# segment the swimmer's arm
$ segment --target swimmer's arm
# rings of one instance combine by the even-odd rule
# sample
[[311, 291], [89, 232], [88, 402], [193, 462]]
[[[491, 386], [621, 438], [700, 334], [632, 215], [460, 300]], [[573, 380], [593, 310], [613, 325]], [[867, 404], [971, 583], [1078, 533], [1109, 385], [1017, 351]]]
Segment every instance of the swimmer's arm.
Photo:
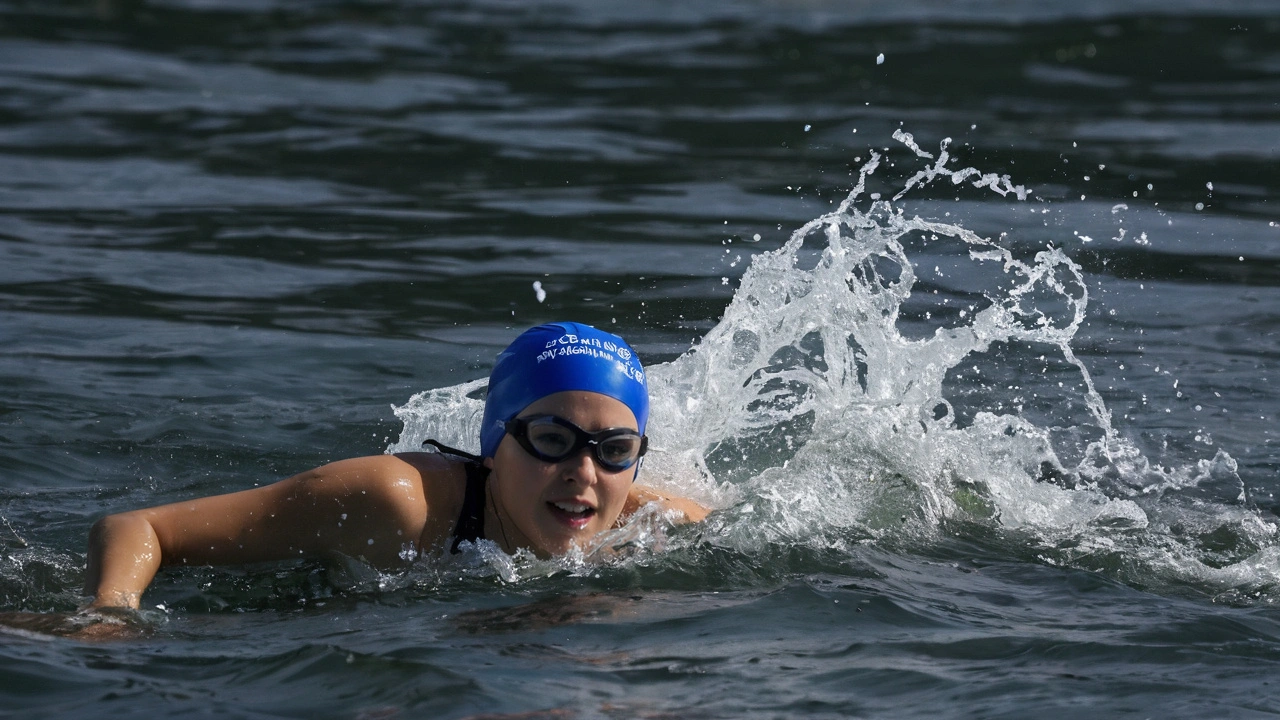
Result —
[[700, 522], [709, 514], [710, 509], [688, 498], [662, 494], [651, 489], [632, 486], [621, 516], [629, 516], [645, 505], [654, 502], [658, 503], [663, 509], [676, 511], [682, 514], [684, 522]]
[[161, 566], [179, 564], [235, 564], [296, 558], [324, 557], [339, 553], [380, 565], [393, 565], [404, 545], [418, 541], [427, 513], [421, 470], [393, 456], [372, 456], [333, 463], [264, 487], [107, 516], [96, 523], [90, 533], [85, 592], [94, 594], [90, 607], [139, 607], [141, 596]]

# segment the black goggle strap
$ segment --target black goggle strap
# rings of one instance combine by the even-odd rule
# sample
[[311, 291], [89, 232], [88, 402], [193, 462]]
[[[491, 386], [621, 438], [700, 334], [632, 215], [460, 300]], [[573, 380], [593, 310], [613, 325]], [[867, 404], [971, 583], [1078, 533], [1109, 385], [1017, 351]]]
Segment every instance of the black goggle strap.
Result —
[[453, 455], [466, 459], [479, 464], [483, 464], [483, 458], [479, 456], [445, 445], [433, 439], [428, 439], [423, 442], [423, 445], [429, 445], [435, 447], [438, 453]]

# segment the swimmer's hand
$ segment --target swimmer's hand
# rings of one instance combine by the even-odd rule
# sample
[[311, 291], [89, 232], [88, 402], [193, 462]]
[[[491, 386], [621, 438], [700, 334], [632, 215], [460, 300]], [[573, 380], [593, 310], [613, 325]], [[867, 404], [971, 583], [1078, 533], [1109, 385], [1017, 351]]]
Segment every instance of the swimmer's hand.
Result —
[[22, 612], [0, 612], [0, 631], [5, 630], [89, 641], [123, 640], [144, 637], [154, 630], [153, 624], [136, 611], [126, 608], [89, 608], [75, 612], [40, 613]]

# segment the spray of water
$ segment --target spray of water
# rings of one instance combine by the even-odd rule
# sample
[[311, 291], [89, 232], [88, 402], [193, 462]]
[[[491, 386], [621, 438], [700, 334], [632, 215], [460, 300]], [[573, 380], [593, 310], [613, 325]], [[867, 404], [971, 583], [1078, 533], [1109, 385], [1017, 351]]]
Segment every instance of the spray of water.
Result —
[[[799, 228], [780, 250], [756, 257], [722, 320], [690, 353], [649, 373], [655, 390], [655, 446], [675, 445], [677, 438], [697, 438], [694, 447], [681, 448], [687, 459], [703, 463], [706, 476], [741, 476], [746, 509], [760, 519], [742, 534], [765, 542], [821, 534], [833, 527], [856, 528], [872, 536], [882, 534], [905, 513], [935, 529], [948, 519], [976, 511], [1016, 527], [1053, 517], [1079, 524], [1140, 514], [1129, 504], [1037, 482], [1043, 463], [1060, 468], [1048, 432], [1014, 415], [978, 414], [962, 428], [948, 398], [948, 373], [968, 357], [1001, 342], [1043, 346], [1057, 352], [1079, 375], [1100, 454], [1116, 442], [1106, 408], [1069, 343], [1083, 319], [1089, 295], [1079, 268], [1061, 251], [1047, 248], [1026, 263], [1003, 247], [960, 226], [906, 216], [886, 200], [859, 206], [868, 178], [880, 165], [875, 153], [838, 209]], [[988, 292], [986, 305], [956, 326], [939, 328], [929, 337], [911, 340], [900, 331], [901, 311], [916, 285], [915, 269], [903, 246], [912, 234], [959, 240], [973, 262], [998, 264], [1011, 282]], [[935, 164], [908, 180], [906, 189], [944, 177], [956, 185], [977, 174], [976, 186], [1025, 197], [1026, 190], [1003, 177], [947, 168], [946, 143]], [[922, 157], [930, 157], [904, 132], [894, 136]], [[899, 497], [897, 504], [884, 502], [885, 493]]]
[[[1234, 461], [1224, 453], [1191, 467], [1163, 468], [1152, 464], [1114, 429], [1105, 403], [1072, 346], [1089, 304], [1088, 286], [1080, 268], [1062, 251], [1049, 246], [1028, 258], [958, 225], [908, 215], [895, 204], [911, 190], [934, 182], [969, 186], [1024, 200], [1028, 191], [1005, 176], [952, 168], [946, 140], [936, 155], [922, 150], [909, 134], [898, 131], [893, 138], [930, 164], [910, 178], [891, 202], [866, 193], [867, 181], [882, 159], [874, 152], [839, 208], [800, 227], [780, 249], [755, 256], [722, 319], [696, 346], [672, 362], [650, 367], [652, 449], [644, 473], [653, 483], [703, 499], [721, 508], [696, 541], [748, 553], [779, 546], [851, 547], [861, 542], [904, 542], [920, 549], [972, 526], [1007, 537], [1010, 552], [1032, 552], [1038, 561], [1103, 571], [1144, 587], [1185, 587], [1239, 601], [1270, 600], [1280, 575], [1276, 528], [1244, 504], [1181, 497], [1185, 490], [1206, 485], [1239, 485]], [[973, 265], [994, 268], [1002, 279], [982, 289], [983, 302], [940, 314], [929, 333], [905, 331], [921, 319], [903, 317], [919, 281], [908, 250], [920, 239], [952, 244]], [[422, 394], [397, 411], [406, 429], [392, 451], [416, 449], [428, 435], [468, 445], [477, 434], [482, 381]], [[960, 379], [960, 371], [977, 360], [1002, 368], [1005, 386]], [[649, 516], [642, 529], [624, 529], [631, 540], [661, 541]], [[1056, 383], [1044, 381], [1031, 402], [1020, 397], [1022, 385], [1040, 381], [1052, 366]]]

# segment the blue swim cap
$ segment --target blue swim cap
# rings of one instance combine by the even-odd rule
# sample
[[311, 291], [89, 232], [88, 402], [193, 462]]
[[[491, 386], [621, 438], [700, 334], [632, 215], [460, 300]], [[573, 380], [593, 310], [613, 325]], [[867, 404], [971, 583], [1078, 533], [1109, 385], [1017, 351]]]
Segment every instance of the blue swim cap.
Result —
[[522, 333], [498, 356], [490, 377], [481, 430], [481, 456], [493, 457], [505, 433], [504, 425], [530, 404], [546, 396], [563, 391], [587, 391], [599, 393], [619, 400], [634, 413], [641, 435], [645, 430], [649, 408], [647, 386], [644, 371], [635, 353], [622, 338], [584, 324], [564, 322], [538, 326]]

